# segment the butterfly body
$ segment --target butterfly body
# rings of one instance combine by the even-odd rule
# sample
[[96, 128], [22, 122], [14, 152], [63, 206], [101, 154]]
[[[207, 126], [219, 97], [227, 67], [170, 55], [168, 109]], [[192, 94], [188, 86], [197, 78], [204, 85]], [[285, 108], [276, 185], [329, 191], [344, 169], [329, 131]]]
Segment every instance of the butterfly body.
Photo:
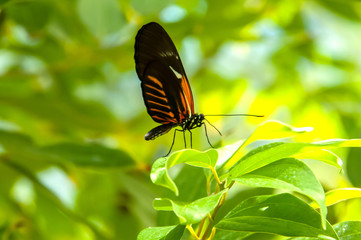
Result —
[[181, 128], [183, 132], [188, 130], [189, 131], [198, 127], [201, 127], [203, 123], [204, 119], [204, 115], [202, 114], [195, 114], [185, 119], [184, 119], [182, 123], [178, 124], [164, 124], [156, 127], [150, 130], [145, 136], [145, 140], [153, 140], [158, 137], [167, 133], [173, 128], [178, 126], [181, 127]]

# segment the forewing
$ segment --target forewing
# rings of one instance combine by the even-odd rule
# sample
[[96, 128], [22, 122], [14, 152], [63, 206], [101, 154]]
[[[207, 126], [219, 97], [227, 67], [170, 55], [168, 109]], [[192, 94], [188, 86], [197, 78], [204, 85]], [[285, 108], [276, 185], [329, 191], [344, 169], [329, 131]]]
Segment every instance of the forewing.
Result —
[[[162, 91], [158, 97], [158, 106], [162, 105], [169, 106], [164, 108], [171, 109], [172, 113], [177, 116], [180, 113], [185, 115], [176, 117], [177, 123], [187, 116], [194, 114], [193, 96], [183, 67], [178, 53], [171, 39], [164, 29], [158, 24], [153, 22], [143, 26], [139, 31], [136, 37], [135, 50], [136, 73], [142, 82], [143, 98], [151, 87], [145, 87], [145, 85], [150, 84], [155, 78], [162, 84], [161, 91]], [[155, 101], [144, 98], [149, 113], [149, 107]], [[163, 123], [165, 118], [161, 120], [155, 118], [151, 115], [153, 119], [158, 122]], [[168, 99], [168, 105], [165, 105], [166, 101], [162, 97]], [[157, 87], [155, 82], [154, 82], [152, 87]], [[154, 88], [153, 91], [158, 92]], [[183, 107], [179, 107], [179, 105], [183, 105]]]

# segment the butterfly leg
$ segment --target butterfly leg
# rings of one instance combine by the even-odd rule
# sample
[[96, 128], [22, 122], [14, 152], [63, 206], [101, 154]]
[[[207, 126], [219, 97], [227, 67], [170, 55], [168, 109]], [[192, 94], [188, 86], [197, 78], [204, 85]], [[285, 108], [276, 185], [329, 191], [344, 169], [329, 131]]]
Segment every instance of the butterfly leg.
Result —
[[205, 132], [207, 140], [209, 144], [212, 148], [214, 148], [212, 144], [210, 142], [207, 131], [206, 124], [204, 123], [202, 123], [205, 129]]
[[183, 135], [185, 147], [186, 150], [187, 146], [186, 141], [185, 130], [179, 130], [183, 132]]
[[175, 142], [176, 133], [177, 131], [181, 131], [183, 130], [175, 129], [173, 137], [173, 140], [170, 148], [168, 152], [164, 157], [167, 157], [170, 153], [173, 147]]
[[190, 140], [191, 150], [192, 148], [192, 132], [189, 130], [188, 130], [190, 134]]

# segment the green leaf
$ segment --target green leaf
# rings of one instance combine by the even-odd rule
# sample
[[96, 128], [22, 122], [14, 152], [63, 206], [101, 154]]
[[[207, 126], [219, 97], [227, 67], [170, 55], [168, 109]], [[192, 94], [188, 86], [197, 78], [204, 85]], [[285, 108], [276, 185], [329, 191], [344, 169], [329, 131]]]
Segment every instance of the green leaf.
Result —
[[7, 131], [0, 130], [0, 143], [8, 150], [19, 150], [19, 148], [25, 148], [23, 147], [33, 146], [33, 140], [28, 136], [20, 133]]
[[215, 149], [211, 149], [203, 152], [191, 149], [187, 149], [187, 150], [178, 151], [170, 156], [168, 161], [167, 164], [168, 168], [181, 163], [186, 163], [193, 166], [205, 168], [214, 168], [216, 165], [218, 157], [218, 153]]
[[342, 169], [343, 162], [342, 161], [336, 154], [328, 150], [322, 149], [318, 150], [308, 152], [304, 152], [299, 154], [296, 154], [293, 156], [299, 159], [316, 159], [321, 161], [338, 168], [341, 169]]
[[334, 228], [341, 240], [356, 240], [361, 239], [361, 221], [344, 221], [346, 222], [341, 222], [337, 224], [334, 225]]
[[[326, 206], [330, 206], [339, 202], [355, 198], [361, 198], [361, 189], [359, 188], [342, 188], [338, 189], [335, 189], [327, 192], [325, 196], [325, 198]], [[316, 207], [315, 204], [311, 204], [312, 207]]]
[[50, 18], [52, 11], [52, 6], [46, 1], [22, 1], [24, 2], [19, 2], [11, 4], [6, 5], [7, 14], [19, 24], [25, 27], [29, 31], [37, 31], [42, 29], [48, 22]]
[[360, 16], [357, 10], [358, 5], [357, 4], [353, 4], [352, 1], [348, 1], [345, 5], [345, 1], [341, 1], [333, 0], [335, 1], [327, 0], [317, 0], [317, 2], [329, 10], [347, 19], [352, 20], [358, 22], [360, 21]]
[[[2, 162], [31, 181], [37, 188], [40, 193], [42, 193], [38, 195], [44, 197], [48, 200], [43, 202], [43, 198], [40, 203], [44, 203], [50, 202], [53, 208], [58, 209], [55, 211], [67, 216], [67, 221], [72, 220], [79, 222], [90, 228], [93, 232], [96, 239], [100, 239], [102, 240], [106, 239], [103, 232], [98, 230], [100, 229], [93, 223], [82, 217], [66, 206], [64, 204], [58, 197], [56, 194], [55, 194], [45, 186], [33, 172], [21, 165], [15, 162], [11, 161]], [[40, 204], [39, 208], [44, 206]]]
[[229, 163], [229, 161], [240, 148], [242, 145], [246, 140], [241, 140], [243, 141], [234, 142], [236, 143], [226, 145], [221, 147], [222, 148], [217, 148], [217, 151], [219, 155], [217, 163], [217, 169], [218, 169], [222, 168], [225, 164]]
[[69, 161], [78, 166], [85, 167], [108, 168], [122, 167], [126, 167], [134, 165], [134, 161], [126, 152], [116, 149], [112, 149], [99, 145], [92, 144], [86, 145], [67, 143], [58, 144], [42, 148], [42, 151], [51, 155], [58, 158]]
[[229, 189], [225, 189], [225, 190], [213, 195], [196, 200], [190, 203], [180, 202], [164, 198], [158, 198], [153, 201], [153, 206], [156, 210], [161, 211], [173, 211], [177, 215], [179, 219], [181, 224], [192, 224], [200, 222], [203, 218], [207, 216], [218, 204], [222, 197]]
[[[185, 164], [178, 173], [174, 180], [177, 186], [181, 186], [181, 191], [177, 197], [177, 200], [182, 201], [190, 202], [200, 198], [208, 196], [206, 187], [205, 187], [207, 183], [207, 179], [205, 175], [206, 169], [199, 168], [188, 165]], [[168, 197], [167, 195], [160, 197]], [[171, 223], [167, 225], [172, 225]]]
[[176, 185], [170, 177], [168, 173], [167, 163], [168, 159], [169, 158], [164, 157], [158, 159], [153, 163], [151, 171], [150, 177], [153, 183], [157, 185], [162, 186], [169, 189], [175, 193], [176, 195], [180, 194]]
[[177, 226], [157, 227], [153, 227], [147, 228], [141, 231], [138, 236], [137, 240], [170, 240], [175, 239], [173, 240], [181, 239], [182, 236], [184, 231], [185, 226], [183, 225], [175, 225]]
[[325, 197], [323, 188], [309, 167], [303, 162], [293, 158], [287, 158], [270, 164], [233, 180], [235, 181], [249, 186], [258, 187], [265, 187], [283, 189], [300, 193], [307, 196], [316, 202], [321, 210], [322, 222], [325, 223], [326, 221], [327, 209], [325, 203]]
[[[344, 221], [346, 222], [341, 222], [333, 226], [340, 240], [357, 240], [361, 239], [361, 221]], [[297, 237], [293, 238], [288, 239], [290, 240], [315, 240], [315, 238], [301, 237]]]
[[154, 162], [151, 172], [151, 179], [153, 183], [167, 188], [173, 191], [177, 195], [179, 194], [178, 189], [174, 182], [169, 176], [168, 169], [178, 164], [185, 163], [193, 166], [205, 168], [215, 168], [217, 162], [218, 156], [218, 152], [213, 149], [208, 150], [204, 152], [197, 151], [197, 150], [188, 149], [186, 150], [178, 151], [167, 157], [160, 158]]
[[246, 143], [248, 144], [257, 140], [267, 140], [284, 138], [296, 136], [296, 135], [301, 134], [312, 131], [314, 129], [311, 127], [306, 127], [298, 128], [279, 121], [271, 120], [272, 121], [267, 121], [260, 125], [247, 140]]
[[285, 194], [260, 196], [250, 198], [242, 202], [229, 212], [216, 226], [217, 229], [232, 231], [251, 232], [260, 232], [276, 234], [286, 236], [294, 236], [317, 237], [324, 236], [329, 238], [327, 239], [339, 239], [331, 226], [327, 221], [326, 225], [326, 229], [324, 230], [321, 223], [319, 213], [304, 202], [290, 194], [284, 193]]
[[155, 0], [151, 1], [135, 0], [130, 0], [132, 7], [133, 8], [142, 15], [154, 15], [159, 13], [159, 12], [173, 1], [167, 0]]
[[347, 163], [345, 167], [345, 172], [347, 173], [347, 177], [353, 186], [361, 187], [361, 173], [360, 175], [361, 163], [360, 159], [361, 153], [361, 148], [352, 148], [354, 149], [349, 149], [347, 156]]
[[18, 162], [22, 162], [22, 164], [33, 170], [37, 169], [41, 169], [49, 164], [56, 164], [61, 167], [64, 168], [66, 164], [56, 157], [41, 150], [33, 141], [29, 136], [20, 133], [8, 131], [4, 131], [0, 130], [0, 143], [2, 148], [2, 153], [7, 153], [7, 156], [13, 160]]
[[104, 0], [100, 1], [96, 0], [79, 0], [78, 3], [78, 10], [80, 18], [84, 24], [94, 36], [101, 39], [109, 34], [119, 31], [123, 27], [125, 23], [125, 19], [120, 9], [119, 3], [115, 0]]
[[11, 0], [0, 0], [0, 6], [7, 4], [6, 3], [10, 1]]
[[[228, 175], [229, 182], [238, 177], [245, 174], [255, 170], [266, 165], [284, 158], [286, 158], [313, 151], [327, 148], [340, 147], [361, 147], [361, 139], [353, 139], [349, 140], [341, 139], [332, 139], [330, 140], [311, 143], [283, 143], [281, 142], [273, 143], [261, 146], [253, 150], [246, 155], [230, 170], [228, 174], [222, 177], [223, 178]], [[320, 159], [322, 162], [323, 158]]]
[[213, 239], [214, 240], [240, 240], [244, 239], [253, 234], [254, 233], [247, 232], [243, 232], [229, 231], [217, 229], [216, 233]]
[[244, 141], [234, 153], [232, 157], [227, 161], [230, 162], [226, 165], [233, 165], [242, 155], [242, 149], [247, 145], [255, 141], [260, 140], [267, 140], [284, 138], [291, 137], [308, 132], [312, 131], [314, 128], [310, 127], [297, 128], [281, 122], [272, 120], [271, 121], [267, 121], [260, 125], [252, 134], [249, 138]]
[[[177, 170], [177, 175], [174, 179], [174, 181], [177, 186], [181, 186], [181, 190], [175, 200], [185, 202], [191, 202], [204, 197], [208, 196], [206, 187], [205, 187], [207, 183], [204, 174], [204, 169], [198, 168], [185, 164], [181, 167], [179, 173]], [[157, 211], [157, 222], [158, 226], [163, 226], [174, 225], [179, 223], [178, 217], [172, 212], [166, 211]], [[162, 198], [174, 198], [174, 193], [165, 189], [158, 189], [161, 191], [157, 197]], [[153, 196], [152, 200], [155, 198]], [[152, 208], [153, 212], [155, 210]]]
[[81, 167], [112, 168], [134, 166], [135, 163], [131, 157], [125, 152], [121, 150], [108, 148], [100, 145], [90, 144], [80, 144], [64, 143], [43, 147], [37, 147], [29, 136], [14, 132], [0, 131], [0, 144], [4, 149], [13, 159], [17, 159], [30, 167], [35, 167], [39, 164], [48, 164], [50, 163], [59, 165], [63, 167], [69, 164], [74, 164]]

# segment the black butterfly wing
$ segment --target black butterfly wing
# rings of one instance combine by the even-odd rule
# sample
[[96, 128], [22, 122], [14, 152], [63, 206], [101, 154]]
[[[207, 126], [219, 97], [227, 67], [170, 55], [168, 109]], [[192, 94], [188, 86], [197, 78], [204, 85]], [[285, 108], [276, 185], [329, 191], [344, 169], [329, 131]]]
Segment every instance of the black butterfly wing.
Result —
[[135, 53], [136, 71], [141, 82], [144, 101], [148, 112], [154, 121], [164, 124], [178, 124], [194, 113], [194, 106], [192, 93], [178, 53], [171, 39], [164, 29], [158, 24], [153, 22], [143, 26], [139, 31], [136, 37], [135, 48]]
[[174, 44], [169, 36], [163, 28], [157, 23], [152, 22], [143, 26], [138, 32], [136, 37], [135, 46], [135, 53], [136, 69], [138, 76], [144, 76], [144, 72], [150, 62], [155, 61], [160, 61], [172, 67], [176, 71], [180, 74], [185, 74], [185, 72]]
[[181, 93], [181, 89], [179, 84], [176, 84], [178, 80], [174, 77], [174, 73], [164, 64], [158, 61], [153, 61], [148, 66], [145, 72], [145, 76], [141, 80], [141, 84], [144, 102], [147, 108], [148, 114], [152, 117], [154, 121], [164, 124], [172, 123], [173, 124], [181, 123], [183, 119], [187, 116], [187, 109], [185, 103], [184, 97]]

